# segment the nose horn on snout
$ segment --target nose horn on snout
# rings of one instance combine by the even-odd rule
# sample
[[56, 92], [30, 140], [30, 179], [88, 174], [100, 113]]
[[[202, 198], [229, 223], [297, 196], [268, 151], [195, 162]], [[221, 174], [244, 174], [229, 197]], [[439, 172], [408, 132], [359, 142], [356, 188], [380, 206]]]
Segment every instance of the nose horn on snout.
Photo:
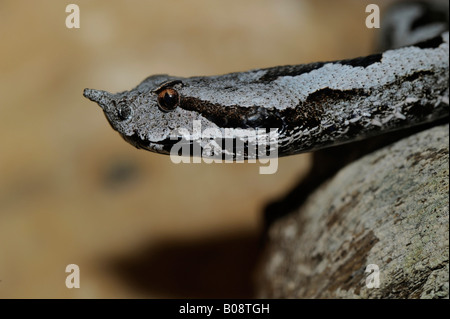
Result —
[[86, 88], [83, 92], [83, 96], [94, 102], [96, 102], [103, 110], [112, 100], [112, 94], [106, 91], [91, 89]]

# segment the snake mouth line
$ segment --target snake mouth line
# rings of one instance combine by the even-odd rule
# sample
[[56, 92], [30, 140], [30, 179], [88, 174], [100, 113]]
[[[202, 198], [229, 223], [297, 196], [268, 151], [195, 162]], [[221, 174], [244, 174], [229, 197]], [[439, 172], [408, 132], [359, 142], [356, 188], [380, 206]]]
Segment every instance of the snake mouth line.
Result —
[[154, 145], [160, 145], [164, 147], [164, 148], [171, 147], [183, 139], [181, 137], [177, 137], [176, 139], [167, 138], [159, 141], [155, 141], [143, 139], [139, 136], [139, 134], [135, 132], [132, 136], [122, 135], [122, 136], [126, 141], [134, 146], [139, 149], [148, 149], [149, 146]]
[[[169, 145], [173, 145], [181, 141], [183, 138], [179, 136], [175, 137], [177, 138], [167, 138], [163, 140], [157, 141], [153, 141], [149, 140], [148, 143], [153, 144], [163, 145], [165, 146]], [[191, 143], [193, 142], [191, 141], [190, 141]]]

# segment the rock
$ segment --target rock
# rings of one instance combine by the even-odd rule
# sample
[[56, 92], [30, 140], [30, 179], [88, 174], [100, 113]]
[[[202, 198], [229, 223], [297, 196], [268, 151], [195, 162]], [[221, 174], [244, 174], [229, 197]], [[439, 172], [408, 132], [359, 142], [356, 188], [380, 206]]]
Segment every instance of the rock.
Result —
[[[257, 273], [258, 285], [258, 297], [265, 298], [449, 298], [449, 128], [448, 124], [421, 132], [366, 156], [342, 169], [337, 175], [314, 192], [300, 209], [274, 223], [269, 230], [268, 241]], [[374, 284], [376, 275], [379, 275], [379, 287], [366, 287], [366, 279], [371, 279], [369, 283]], [[364, 272], [369, 264], [375, 264], [379, 271]]]

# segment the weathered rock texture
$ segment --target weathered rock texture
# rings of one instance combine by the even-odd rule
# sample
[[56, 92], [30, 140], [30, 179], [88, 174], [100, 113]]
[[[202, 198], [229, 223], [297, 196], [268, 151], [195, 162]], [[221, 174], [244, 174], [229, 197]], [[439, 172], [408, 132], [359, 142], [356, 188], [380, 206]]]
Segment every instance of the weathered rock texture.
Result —
[[[331, 180], [314, 192], [299, 210], [273, 224], [269, 231], [269, 239], [258, 275], [258, 297], [273, 298], [449, 298], [449, 126], [444, 125], [419, 133], [369, 155], [343, 169]], [[368, 264], [376, 264], [379, 268], [380, 288], [366, 288], [366, 279], [370, 274], [365, 271]]]

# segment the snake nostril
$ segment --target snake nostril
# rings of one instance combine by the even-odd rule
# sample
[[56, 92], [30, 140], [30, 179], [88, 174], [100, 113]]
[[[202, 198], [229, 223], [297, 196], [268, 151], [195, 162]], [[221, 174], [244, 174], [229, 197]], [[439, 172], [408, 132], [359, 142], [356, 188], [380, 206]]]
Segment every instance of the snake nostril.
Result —
[[121, 104], [120, 102], [117, 108], [118, 112], [118, 116], [121, 121], [124, 121], [130, 119], [132, 115], [132, 111], [131, 107], [127, 104], [123, 102]]

